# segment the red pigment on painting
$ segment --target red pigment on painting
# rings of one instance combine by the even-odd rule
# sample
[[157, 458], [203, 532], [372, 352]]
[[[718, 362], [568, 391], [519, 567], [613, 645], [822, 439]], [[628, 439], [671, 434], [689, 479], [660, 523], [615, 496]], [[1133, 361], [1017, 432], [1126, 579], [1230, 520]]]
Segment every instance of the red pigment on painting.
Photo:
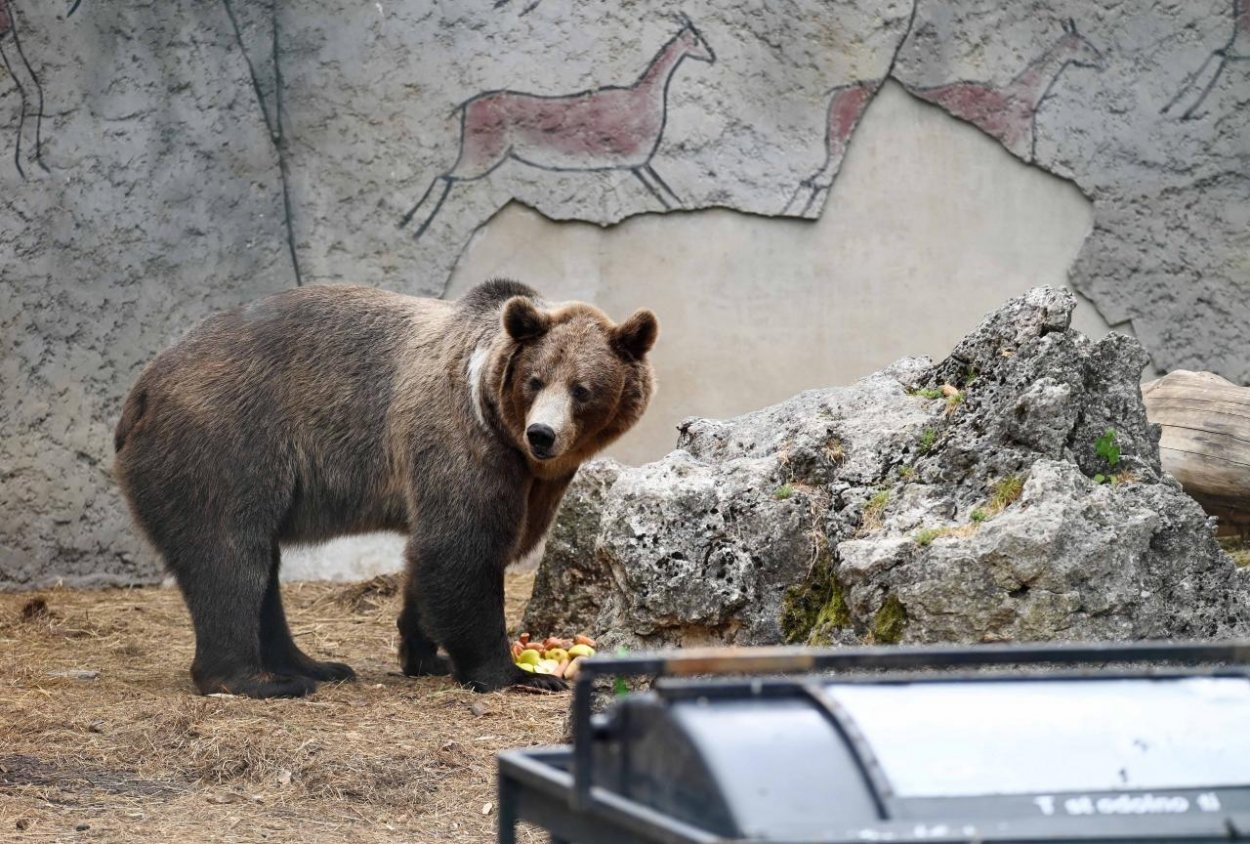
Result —
[[1075, 25], [1071, 24], [1065, 35], [1043, 54], [1029, 64], [1008, 84], [999, 88], [980, 82], [959, 82], [931, 88], [911, 89], [917, 96], [939, 105], [952, 114], [976, 126], [1001, 142], [1012, 152], [1024, 158], [1031, 158], [1036, 110], [1042, 98], [1063, 68], [1072, 63], [1088, 66], [1101, 66], [1101, 56], [1089, 42], [1075, 31]]
[[669, 78], [684, 57], [702, 54], [705, 49], [695, 32], [686, 29], [655, 56], [646, 71], [632, 87], [604, 88], [565, 97], [548, 97], [509, 91], [484, 94], [466, 103], [461, 156], [449, 175], [463, 180], [480, 176], [508, 155], [536, 165], [556, 169], [629, 168], [644, 165], [654, 152], [664, 125], [665, 95]]

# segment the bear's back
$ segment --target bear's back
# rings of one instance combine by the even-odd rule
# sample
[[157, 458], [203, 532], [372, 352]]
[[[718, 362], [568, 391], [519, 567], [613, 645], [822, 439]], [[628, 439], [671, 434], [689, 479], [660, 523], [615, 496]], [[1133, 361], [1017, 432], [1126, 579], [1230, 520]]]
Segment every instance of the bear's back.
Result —
[[[166, 435], [205, 437], [223, 444], [276, 447], [278, 439], [305, 451], [315, 441], [358, 445], [383, 439], [399, 366], [410, 365], [415, 349], [437, 358], [437, 339], [453, 312], [452, 304], [361, 287], [323, 286], [290, 289], [210, 318], [157, 357], [139, 379], [131, 395], [147, 408], [145, 426], [165, 429]], [[125, 440], [125, 431], [119, 431], [118, 446]]]
[[414, 309], [395, 306], [404, 304], [386, 297], [395, 295], [363, 288], [308, 287], [288, 290], [206, 319], [180, 340], [159, 354], [140, 380], [146, 387], [180, 392], [186, 400], [194, 396], [206, 401], [230, 392], [255, 391], [276, 378], [289, 378], [311, 386], [347, 366], [359, 371], [362, 366], [379, 367], [395, 344], [408, 333]]

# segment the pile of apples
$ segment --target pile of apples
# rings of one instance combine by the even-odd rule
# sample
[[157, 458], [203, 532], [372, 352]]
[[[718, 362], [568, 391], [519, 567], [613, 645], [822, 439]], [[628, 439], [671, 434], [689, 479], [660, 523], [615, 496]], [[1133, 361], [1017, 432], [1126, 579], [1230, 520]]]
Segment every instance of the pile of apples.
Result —
[[568, 680], [574, 679], [580, 670], [580, 661], [595, 654], [595, 640], [583, 635], [577, 635], [571, 640], [554, 637], [549, 637], [540, 643], [531, 641], [530, 633], [522, 633], [511, 647], [513, 660], [521, 669], [535, 673], [552, 675]]

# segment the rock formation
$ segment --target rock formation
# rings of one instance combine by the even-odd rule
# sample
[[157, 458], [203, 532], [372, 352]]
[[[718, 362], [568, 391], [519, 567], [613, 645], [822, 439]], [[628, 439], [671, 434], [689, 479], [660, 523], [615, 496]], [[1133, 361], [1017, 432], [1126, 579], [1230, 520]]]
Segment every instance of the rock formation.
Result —
[[660, 461], [633, 469], [605, 461], [586, 466], [567, 499], [540, 567], [525, 626], [536, 632], [588, 631], [610, 645], [645, 647], [704, 644], [961, 642], [1230, 636], [1250, 632], [1247, 578], [1219, 548], [1206, 514], [1159, 465], [1158, 430], [1147, 422], [1137, 379], [1148, 358], [1135, 340], [1115, 333], [1096, 343], [1068, 326], [1075, 299], [1067, 292], [1039, 287], [990, 315], [942, 361], [908, 358], [851, 386], [808, 391], [780, 404], [725, 421], [690, 419], [683, 425], [677, 449]]

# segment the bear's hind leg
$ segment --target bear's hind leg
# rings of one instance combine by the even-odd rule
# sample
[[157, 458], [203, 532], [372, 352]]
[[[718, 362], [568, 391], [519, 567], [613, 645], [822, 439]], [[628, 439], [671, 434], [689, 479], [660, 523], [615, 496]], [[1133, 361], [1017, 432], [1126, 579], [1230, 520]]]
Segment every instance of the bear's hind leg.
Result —
[[422, 625], [416, 595], [416, 579], [410, 571], [405, 585], [404, 606], [397, 623], [400, 634], [399, 655], [403, 673], [407, 676], [443, 676], [451, 673], [450, 659], [438, 654], [438, 645], [426, 632]]
[[261, 658], [260, 645], [261, 614], [269, 577], [269, 552], [264, 546], [240, 547], [237, 543], [223, 542], [219, 544], [201, 543], [194, 548], [166, 554], [166, 559], [177, 580], [192, 618], [196, 637], [196, 652], [190, 673], [201, 694], [225, 693], [260, 698], [305, 696], [315, 689], [316, 683], [308, 677], [275, 674], [266, 669]]
[[282, 604], [279, 580], [280, 551], [276, 543], [272, 549], [268, 580], [261, 608], [259, 636], [261, 660], [266, 671], [279, 675], [303, 676], [317, 681], [338, 682], [354, 681], [357, 675], [350, 666], [339, 662], [319, 661], [313, 659], [299, 649], [292, 637]]

